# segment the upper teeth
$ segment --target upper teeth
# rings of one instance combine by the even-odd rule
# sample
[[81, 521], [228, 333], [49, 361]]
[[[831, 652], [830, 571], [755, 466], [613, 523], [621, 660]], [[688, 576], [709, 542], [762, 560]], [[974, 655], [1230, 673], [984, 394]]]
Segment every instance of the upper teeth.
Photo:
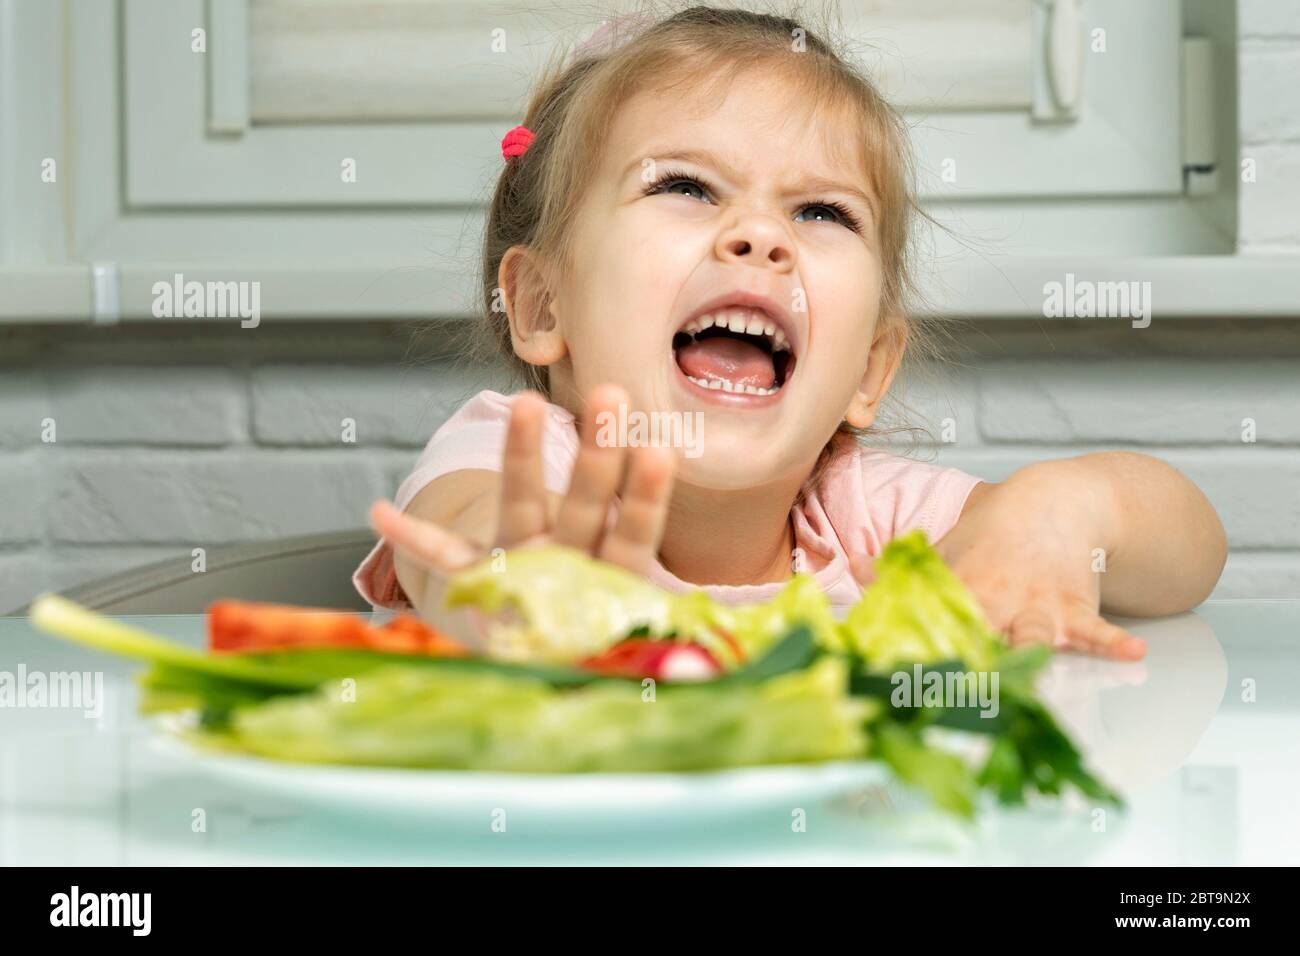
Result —
[[787, 337], [775, 322], [753, 309], [745, 308], [730, 308], [704, 314], [687, 322], [680, 331], [692, 335], [703, 331], [716, 325], [734, 332], [752, 335], [763, 335], [770, 341], [773, 352], [786, 351], [790, 349]]

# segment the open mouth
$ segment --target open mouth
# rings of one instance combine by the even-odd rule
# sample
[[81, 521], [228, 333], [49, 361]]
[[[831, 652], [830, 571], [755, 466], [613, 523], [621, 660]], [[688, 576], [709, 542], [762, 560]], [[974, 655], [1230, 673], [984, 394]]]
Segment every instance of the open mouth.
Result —
[[785, 332], [775, 320], [759, 309], [745, 307], [724, 308], [689, 320], [674, 336], [672, 344], [675, 360], [686, 378], [702, 388], [758, 396], [774, 396], [790, 380], [795, 364], [795, 356]]

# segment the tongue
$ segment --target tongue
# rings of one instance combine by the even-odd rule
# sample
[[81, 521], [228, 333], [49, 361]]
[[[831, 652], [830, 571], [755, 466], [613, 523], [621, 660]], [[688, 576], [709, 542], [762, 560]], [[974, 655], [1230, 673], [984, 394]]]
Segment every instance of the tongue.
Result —
[[706, 380], [723, 379], [739, 385], [749, 385], [760, 388], [771, 388], [775, 383], [775, 373], [771, 356], [758, 345], [736, 338], [718, 336], [692, 342], [677, 350], [678, 365], [689, 375]]

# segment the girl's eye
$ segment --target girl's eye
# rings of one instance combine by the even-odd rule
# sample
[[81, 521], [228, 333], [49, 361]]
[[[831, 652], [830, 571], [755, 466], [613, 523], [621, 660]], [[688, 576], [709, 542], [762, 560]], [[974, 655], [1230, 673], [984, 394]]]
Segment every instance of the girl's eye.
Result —
[[646, 189], [646, 195], [651, 195], [672, 190], [676, 187], [684, 185], [699, 191], [702, 195], [698, 198], [702, 198], [707, 189], [701, 182], [693, 177], [670, 173], [661, 177]]
[[[700, 195], [695, 197], [689, 192], [679, 193], [705, 200], [710, 187], [695, 177], [682, 173], [668, 172], [645, 189], [645, 195], [651, 195], [678, 190], [682, 187], [698, 191]], [[857, 216], [843, 203], [831, 201], [805, 205], [800, 213], [810, 210], [827, 210], [844, 226], [855, 232], [861, 232], [861, 223]]]
[[860, 231], [861, 225], [859, 220], [845, 204], [833, 201], [807, 205], [803, 211], [814, 210], [825, 210], [830, 212], [845, 226], [855, 232]]

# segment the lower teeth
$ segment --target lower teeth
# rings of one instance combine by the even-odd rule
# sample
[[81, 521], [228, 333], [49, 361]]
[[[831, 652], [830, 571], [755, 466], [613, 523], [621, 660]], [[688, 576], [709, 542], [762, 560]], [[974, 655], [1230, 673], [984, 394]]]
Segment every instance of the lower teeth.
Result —
[[766, 396], [774, 394], [779, 390], [779, 386], [768, 388], [761, 388], [750, 385], [739, 385], [723, 380], [709, 380], [687, 375], [688, 380], [702, 387], [714, 390], [722, 390], [735, 393], [751, 394], [761, 396]]

